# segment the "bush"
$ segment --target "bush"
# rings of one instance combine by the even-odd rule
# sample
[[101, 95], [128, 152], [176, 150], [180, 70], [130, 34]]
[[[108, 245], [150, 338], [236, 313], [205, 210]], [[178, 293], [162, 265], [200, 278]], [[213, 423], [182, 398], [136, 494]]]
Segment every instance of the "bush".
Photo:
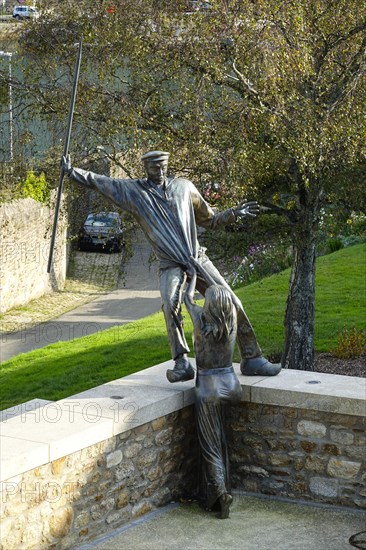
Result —
[[342, 236], [340, 237], [342, 241], [343, 247], [347, 247], [352, 246], [359, 244], [360, 244], [366, 241], [366, 235], [355, 235], [345, 236], [347, 237]]
[[333, 206], [329, 206], [321, 210], [318, 237], [318, 254], [322, 255], [334, 252], [344, 247], [350, 246], [364, 242], [366, 238], [366, 215], [362, 212], [354, 212], [348, 213], [344, 211], [336, 213]]
[[234, 288], [247, 285], [273, 274], [281, 272], [291, 266], [292, 260], [291, 249], [286, 245], [273, 245], [253, 245], [249, 247], [247, 254], [240, 262], [239, 266], [227, 277], [229, 284]]
[[42, 203], [46, 203], [49, 199], [50, 193], [48, 185], [46, 181], [45, 175], [43, 172], [38, 176], [32, 171], [27, 172], [27, 176], [21, 187], [21, 193], [24, 198], [32, 198], [37, 201]]
[[339, 237], [334, 237], [336, 238], [329, 239], [327, 243], [327, 247], [330, 253], [332, 253], [339, 250], [344, 247], [344, 244], [341, 238]]
[[337, 344], [335, 348], [330, 351], [335, 357], [346, 359], [359, 357], [366, 354], [366, 335], [363, 330], [353, 327], [349, 329], [344, 328], [337, 338]]
[[349, 229], [349, 234], [361, 236], [366, 234], [366, 216], [363, 212], [355, 213], [357, 212], [352, 212], [350, 217], [347, 221], [347, 225]]

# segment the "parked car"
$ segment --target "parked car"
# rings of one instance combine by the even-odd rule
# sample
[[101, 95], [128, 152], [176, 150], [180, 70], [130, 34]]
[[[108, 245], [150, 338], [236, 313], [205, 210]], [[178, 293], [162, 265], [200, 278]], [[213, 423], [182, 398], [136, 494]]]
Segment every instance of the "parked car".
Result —
[[86, 250], [99, 249], [110, 252], [120, 252], [124, 246], [123, 229], [121, 219], [118, 213], [114, 212], [100, 212], [96, 213], [90, 213], [86, 218], [80, 231], [78, 239], [78, 244], [79, 250]]
[[25, 19], [29, 18], [36, 19], [39, 17], [39, 11], [33, 6], [15, 6], [13, 9], [13, 17], [18, 20]]

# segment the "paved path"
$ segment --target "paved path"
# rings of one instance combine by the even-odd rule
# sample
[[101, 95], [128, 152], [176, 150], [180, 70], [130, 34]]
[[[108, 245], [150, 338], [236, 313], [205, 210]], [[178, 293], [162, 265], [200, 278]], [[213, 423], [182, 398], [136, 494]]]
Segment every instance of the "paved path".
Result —
[[42, 347], [60, 341], [67, 341], [97, 332], [116, 325], [121, 325], [144, 317], [158, 311], [161, 305], [157, 271], [157, 261], [150, 265], [150, 259], [151, 249], [144, 238], [140, 234], [133, 244], [134, 255], [126, 265], [123, 276], [120, 280], [117, 289], [58, 317], [48, 322], [39, 324], [31, 329], [0, 335], [0, 363], [16, 355]]
[[365, 541], [356, 548], [365, 548], [366, 530], [364, 513], [327, 506], [307, 505], [300, 503], [241, 495], [234, 495], [234, 500], [228, 520], [218, 520], [213, 513], [206, 512], [195, 503], [178, 505], [172, 504], [153, 512], [90, 543], [74, 548], [80, 550], [242, 550], [348, 550], [353, 549], [348, 540]]

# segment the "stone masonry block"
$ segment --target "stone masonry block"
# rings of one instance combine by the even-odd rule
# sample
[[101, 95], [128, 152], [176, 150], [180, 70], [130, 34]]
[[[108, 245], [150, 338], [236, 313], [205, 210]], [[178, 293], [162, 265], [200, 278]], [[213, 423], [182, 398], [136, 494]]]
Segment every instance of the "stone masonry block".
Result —
[[135, 505], [132, 510], [132, 518], [136, 518], [141, 516], [151, 511], [152, 509], [152, 504], [146, 500]]
[[50, 518], [50, 531], [53, 537], [62, 537], [66, 535], [69, 531], [73, 520], [73, 511], [71, 506], [66, 506], [68, 507], [61, 508], [55, 511]]
[[331, 426], [330, 431], [330, 439], [335, 442], [338, 443], [345, 445], [350, 445], [354, 443], [354, 434], [349, 430], [343, 429], [340, 427]]
[[322, 497], [332, 498], [336, 498], [338, 495], [338, 491], [339, 481], [336, 479], [331, 479], [324, 477], [316, 477], [318, 476], [310, 478], [310, 490], [314, 495]]
[[126, 458], [132, 458], [136, 456], [141, 452], [142, 448], [143, 448], [141, 444], [137, 443], [131, 443], [133, 444], [127, 446], [124, 451], [124, 454]]
[[172, 440], [173, 431], [172, 428], [168, 428], [164, 430], [163, 430], [156, 435], [155, 441], [156, 445], [161, 446], [170, 444]]
[[366, 462], [366, 447], [351, 445], [346, 447], [345, 453], [348, 457], [354, 460], [362, 462]]
[[327, 429], [325, 425], [321, 423], [312, 421], [305, 420], [301, 420], [297, 426], [297, 430], [299, 434], [307, 437], [320, 438], [325, 436]]
[[119, 464], [122, 460], [123, 456], [122, 451], [118, 449], [118, 450], [115, 451], [107, 455], [106, 460], [106, 466], [107, 468], [111, 468]]
[[332, 476], [347, 479], [351, 479], [357, 476], [359, 472], [361, 467], [361, 463], [359, 462], [348, 461], [332, 457], [329, 461], [327, 469], [327, 473]]
[[305, 469], [309, 471], [318, 472], [320, 473], [325, 471], [326, 463], [327, 459], [323, 457], [317, 456], [307, 456], [305, 460]]

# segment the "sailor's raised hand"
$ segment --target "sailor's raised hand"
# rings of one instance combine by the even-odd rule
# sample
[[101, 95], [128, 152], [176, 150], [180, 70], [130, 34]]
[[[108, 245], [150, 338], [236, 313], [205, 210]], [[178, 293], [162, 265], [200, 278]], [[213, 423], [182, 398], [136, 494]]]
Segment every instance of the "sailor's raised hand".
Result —
[[69, 155], [63, 156], [62, 155], [61, 163], [61, 167], [64, 173], [70, 174], [72, 170], [70, 153]]
[[249, 202], [244, 202], [240, 204], [232, 210], [237, 218], [241, 218], [246, 216], [255, 217], [259, 214], [260, 210], [260, 207], [257, 201], [247, 201]]

